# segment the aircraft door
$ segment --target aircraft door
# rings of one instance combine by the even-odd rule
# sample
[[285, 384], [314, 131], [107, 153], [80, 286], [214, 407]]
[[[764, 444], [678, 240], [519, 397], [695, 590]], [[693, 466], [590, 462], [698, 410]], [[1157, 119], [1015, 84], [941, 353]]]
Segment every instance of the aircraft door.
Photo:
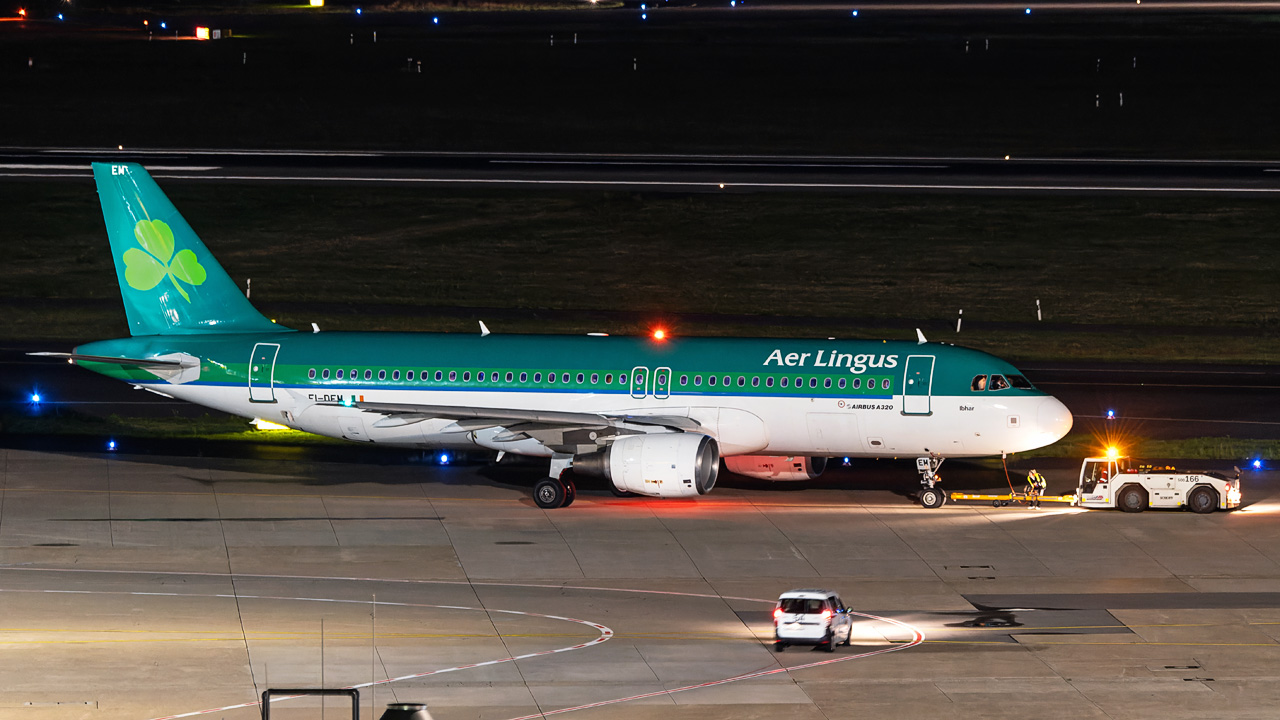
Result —
[[250, 402], [267, 403], [276, 403], [274, 392], [274, 366], [280, 348], [280, 344], [264, 343], [259, 343], [254, 346], [250, 359], [248, 379]]
[[659, 367], [654, 371], [653, 394], [656, 399], [666, 399], [670, 396], [671, 370], [669, 367]]
[[935, 360], [934, 356], [911, 355], [907, 359], [903, 389], [903, 408], [902, 413], [908, 415], [931, 415], [931, 383]]
[[649, 368], [642, 366], [637, 366], [632, 370], [631, 391], [631, 397], [638, 399], [642, 399], [646, 397], [648, 393], [648, 382]]

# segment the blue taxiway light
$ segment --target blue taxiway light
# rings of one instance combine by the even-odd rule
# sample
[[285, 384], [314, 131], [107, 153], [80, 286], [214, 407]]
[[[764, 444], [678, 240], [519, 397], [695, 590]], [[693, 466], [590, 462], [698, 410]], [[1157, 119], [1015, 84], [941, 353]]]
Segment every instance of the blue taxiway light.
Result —
[[108, 451], [113, 452], [116, 450], [117, 446], [116, 441], [110, 439], [107, 443], [106, 447]]
[[167, 23], [162, 21], [160, 24], [161, 29], [167, 29]]
[[440, 453], [438, 457], [439, 464], [443, 465], [447, 465], [450, 463], [451, 459], [450, 455], [447, 453]]
[[1115, 412], [1113, 409], [1109, 409], [1106, 416], [1108, 420], [1114, 419], [1115, 417]]
[[433, 24], [439, 24], [439, 18], [437, 17], [433, 17]]
[[1252, 467], [1256, 470], [1262, 468], [1262, 459], [1255, 459], [1252, 463]]
[[1029, 7], [1025, 9], [1025, 13], [1026, 15], [1030, 15], [1031, 13], [1031, 7], [1030, 9]]
[[858, 17], [859, 13], [859, 11], [855, 9], [855, 10], [852, 11], [852, 17]]
[[41, 401], [41, 397], [39, 393], [35, 392], [30, 395], [30, 402], [34, 404], [39, 404]]
[[356, 8], [355, 10], [355, 14], [360, 15], [362, 15], [362, 8]]
[[60, 13], [57, 15], [57, 19], [61, 21], [64, 20], [64, 17], [62, 13]]
[[642, 20], [647, 20], [647, 13], [643, 13], [641, 16]]

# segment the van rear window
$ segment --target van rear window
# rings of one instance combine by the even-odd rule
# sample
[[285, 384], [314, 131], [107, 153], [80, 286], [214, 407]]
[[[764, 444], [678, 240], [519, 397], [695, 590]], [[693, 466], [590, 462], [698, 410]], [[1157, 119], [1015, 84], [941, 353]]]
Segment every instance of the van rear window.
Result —
[[824, 600], [818, 599], [791, 598], [787, 598], [780, 600], [781, 609], [784, 613], [793, 614], [820, 614], [826, 606]]

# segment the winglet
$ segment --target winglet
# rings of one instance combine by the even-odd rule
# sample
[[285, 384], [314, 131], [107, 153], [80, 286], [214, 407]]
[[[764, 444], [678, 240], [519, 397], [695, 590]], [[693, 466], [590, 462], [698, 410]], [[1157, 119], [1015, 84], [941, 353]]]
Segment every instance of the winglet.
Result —
[[922, 345], [928, 342], [925, 337], [922, 331], [917, 327], [916, 330], [918, 340], [918, 344]]
[[482, 337], [487, 336], [491, 333], [483, 321], [479, 321], [480, 328]]

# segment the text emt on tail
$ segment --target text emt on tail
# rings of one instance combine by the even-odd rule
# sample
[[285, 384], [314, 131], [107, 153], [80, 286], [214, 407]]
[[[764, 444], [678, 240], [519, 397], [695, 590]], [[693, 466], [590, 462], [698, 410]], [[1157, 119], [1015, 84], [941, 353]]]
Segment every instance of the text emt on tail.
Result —
[[90, 343], [61, 356], [96, 372], [173, 397], [248, 418], [259, 418], [325, 436], [415, 448], [476, 448], [549, 458], [550, 476], [535, 485], [534, 500], [544, 509], [572, 504], [577, 489], [563, 470], [606, 478], [618, 492], [669, 498], [710, 493], [723, 460], [730, 471], [780, 482], [815, 477], [829, 456], [871, 457], [916, 456], [922, 479], [921, 503], [936, 508], [946, 497], [933, 484], [942, 459], [1025, 451], [1052, 443], [1068, 433], [1073, 419], [1063, 403], [1034, 387], [1010, 364], [986, 353], [943, 344], [892, 341], [626, 337], [350, 332], [299, 332], [277, 325], [257, 312], [145, 170], [135, 163], [94, 163], [94, 171], [131, 337]]

